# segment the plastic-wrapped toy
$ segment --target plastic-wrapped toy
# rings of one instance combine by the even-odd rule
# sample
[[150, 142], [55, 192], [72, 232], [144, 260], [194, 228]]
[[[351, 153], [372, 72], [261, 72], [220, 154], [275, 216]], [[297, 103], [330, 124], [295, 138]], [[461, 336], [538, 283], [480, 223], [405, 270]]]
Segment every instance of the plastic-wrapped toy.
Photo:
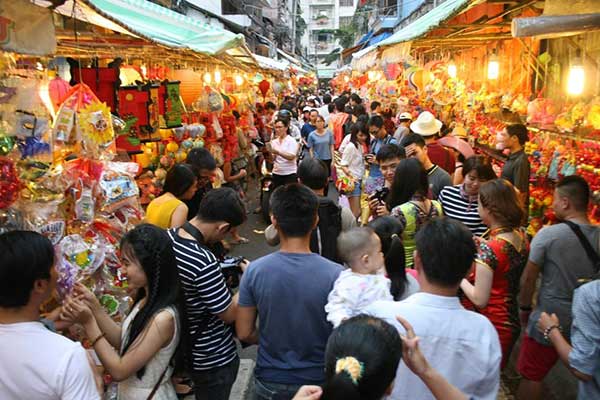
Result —
[[0, 209], [4, 209], [12, 205], [17, 200], [19, 192], [20, 182], [16, 170], [14, 162], [7, 158], [2, 157], [0, 160]]

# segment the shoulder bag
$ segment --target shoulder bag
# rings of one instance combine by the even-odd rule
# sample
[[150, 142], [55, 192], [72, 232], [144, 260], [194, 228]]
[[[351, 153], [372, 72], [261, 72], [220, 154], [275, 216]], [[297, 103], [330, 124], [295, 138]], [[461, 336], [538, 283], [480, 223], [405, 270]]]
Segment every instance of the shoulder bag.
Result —
[[[578, 238], [593, 266], [594, 270], [594, 275], [597, 276], [600, 269], [600, 257], [583, 233], [579, 225], [570, 221], [563, 221], [575, 234]], [[580, 285], [588, 282], [595, 279], [591, 277], [589, 278], [584, 278], [578, 279], [578, 284]]]

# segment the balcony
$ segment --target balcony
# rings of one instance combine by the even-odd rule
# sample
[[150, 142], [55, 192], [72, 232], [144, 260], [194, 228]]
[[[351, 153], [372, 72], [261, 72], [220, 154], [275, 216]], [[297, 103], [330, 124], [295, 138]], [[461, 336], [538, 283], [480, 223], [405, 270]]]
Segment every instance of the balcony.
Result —
[[335, 6], [336, 2], [335, 0], [310, 0], [309, 3], [310, 6], [327, 5]]
[[309, 25], [309, 29], [312, 30], [332, 29], [336, 29], [335, 28], [334, 20], [331, 18], [321, 18], [317, 19], [312, 19]]
[[336, 46], [335, 42], [326, 42], [312, 41], [307, 49], [309, 54], [315, 54], [323, 55], [331, 53], [336, 47]]

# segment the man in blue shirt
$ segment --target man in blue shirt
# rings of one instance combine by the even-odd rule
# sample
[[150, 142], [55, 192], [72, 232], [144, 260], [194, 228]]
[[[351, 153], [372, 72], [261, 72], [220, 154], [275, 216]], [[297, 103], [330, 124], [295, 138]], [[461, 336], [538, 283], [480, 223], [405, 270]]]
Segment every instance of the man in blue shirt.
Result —
[[[329, 293], [342, 269], [339, 265], [311, 252], [310, 247], [311, 232], [317, 225], [318, 198], [311, 190], [301, 184], [291, 184], [278, 188], [273, 194], [271, 200], [272, 222], [278, 232], [281, 243], [281, 250], [252, 262], [244, 274], [240, 286], [236, 331], [241, 341], [259, 344], [255, 377], [255, 399], [291, 399], [303, 384], [324, 384], [324, 356], [326, 343], [333, 328], [326, 319], [325, 307]], [[257, 315], [260, 315], [260, 326], [256, 326]]]

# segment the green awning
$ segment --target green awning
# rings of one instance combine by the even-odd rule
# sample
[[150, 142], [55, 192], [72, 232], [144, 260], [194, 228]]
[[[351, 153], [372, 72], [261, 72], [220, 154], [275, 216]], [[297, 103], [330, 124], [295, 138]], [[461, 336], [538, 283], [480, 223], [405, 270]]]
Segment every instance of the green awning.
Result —
[[73, 0], [67, 0], [64, 4], [56, 8], [57, 12], [69, 16], [73, 15], [78, 19], [125, 33], [129, 33], [134, 35], [171, 48], [187, 49], [207, 55], [215, 55], [230, 49], [245, 45], [244, 35], [236, 34], [221, 28], [181, 14], [146, 0], [77, 0], [75, 7], [73, 9]]
[[428, 12], [401, 29], [388, 38], [377, 43], [374, 47], [383, 47], [416, 39], [426, 34], [430, 31], [436, 28], [442, 23], [448, 20], [461, 11], [469, 5], [475, 5], [482, 2], [481, 0], [447, 0], [438, 5]]

